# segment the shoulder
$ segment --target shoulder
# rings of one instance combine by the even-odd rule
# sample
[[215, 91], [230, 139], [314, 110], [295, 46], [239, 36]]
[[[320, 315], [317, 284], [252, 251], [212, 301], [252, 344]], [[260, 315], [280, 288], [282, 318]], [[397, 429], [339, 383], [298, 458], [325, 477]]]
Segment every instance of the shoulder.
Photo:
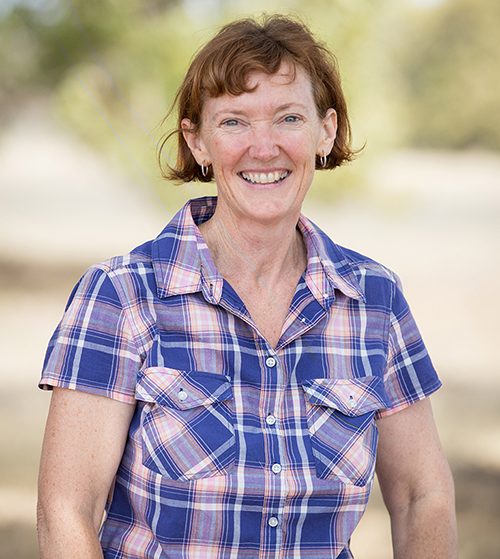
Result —
[[125, 277], [132, 277], [138, 274], [141, 275], [153, 271], [152, 246], [152, 241], [149, 241], [137, 247], [127, 254], [113, 257], [93, 265], [87, 270], [86, 275], [104, 275], [110, 278], [114, 282], [118, 279]]
[[148, 241], [132, 250], [130, 253], [123, 255], [113, 257], [96, 264], [90, 267], [88, 271], [99, 271], [110, 276], [114, 276], [126, 273], [134, 274], [139, 270], [152, 269], [152, 241]]
[[151, 240], [136, 248], [128, 254], [113, 257], [93, 265], [87, 269], [74, 288], [70, 296], [67, 307], [76, 300], [92, 300], [96, 302], [106, 302], [112, 304], [113, 301], [121, 306], [139, 295], [139, 291], [149, 291], [155, 289], [153, 265], [151, 255]]
[[308, 220], [304, 220], [306, 229], [310, 235], [313, 244], [320, 259], [330, 267], [334, 268], [338, 275], [342, 275], [344, 278], [354, 280], [359, 284], [363, 292], [369, 291], [371, 287], [377, 286], [379, 287], [385, 286], [385, 290], [395, 291], [395, 289], [402, 290], [401, 283], [399, 276], [390, 269], [381, 263], [367, 256], [349, 248], [344, 247], [335, 243], [330, 237], [315, 224]]
[[400, 288], [401, 286], [401, 281], [398, 275], [393, 271], [381, 263], [374, 260], [367, 256], [348, 248], [336, 245], [338, 249], [342, 254], [355, 274], [359, 277], [372, 277], [386, 280]]

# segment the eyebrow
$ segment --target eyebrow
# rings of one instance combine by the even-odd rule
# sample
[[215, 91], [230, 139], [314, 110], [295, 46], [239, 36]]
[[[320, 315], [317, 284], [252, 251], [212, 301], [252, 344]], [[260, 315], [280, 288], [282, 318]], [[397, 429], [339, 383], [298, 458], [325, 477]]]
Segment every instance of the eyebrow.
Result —
[[[308, 107], [302, 103], [298, 102], [292, 102], [288, 103], [284, 103], [276, 108], [275, 112], [280, 112], [285, 111], [293, 107], [297, 107], [302, 109], [306, 109]], [[222, 114], [241, 115], [245, 115], [247, 111], [237, 109], [233, 109], [227, 108], [229, 109], [222, 109], [214, 113], [214, 117], [217, 118]]]

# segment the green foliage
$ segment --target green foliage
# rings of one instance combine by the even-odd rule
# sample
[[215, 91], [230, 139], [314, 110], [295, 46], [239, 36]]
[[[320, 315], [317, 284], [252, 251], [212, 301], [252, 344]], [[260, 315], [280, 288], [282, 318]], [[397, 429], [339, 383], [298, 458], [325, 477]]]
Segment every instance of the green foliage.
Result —
[[[281, 0], [70, 0], [41, 0], [60, 42], [56, 38], [37, 2], [17, 6], [0, 19], [0, 125], [15, 107], [33, 96], [48, 95], [54, 112], [82, 138], [137, 176], [137, 169], [96, 106], [97, 104], [135, 161], [156, 188], [160, 182], [155, 142], [174, 125], [170, 119], [162, 128], [158, 124], [166, 114], [192, 55], [213, 33], [219, 23], [261, 11], [293, 13], [301, 16], [338, 57], [350, 111], [356, 148], [367, 144], [362, 160], [335, 173], [318, 173], [315, 191], [319, 197], [339, 196], [346, 189], [358, 188], [364, 182], [364, 171], [382, 149], [403, 145], [448, 148], [478, 147], [500, 149], [500, 42], [497, 37], [500, 20], [499, 0], [449, 0], [433, 8], [417, 8], [402, 0], [289, 0], [284, 8]], [[196, 195], [187, 187], [160, 186], [164, 202]], [[120, 94], [156, 140], [152, 140], [121, 98]], [[212, 187], [194, 185], [199, 194], [214, 192]], [[172, 142], [170, 156], [175, 160], [175, 146]], [[89, 46], [102, 64], [100, 68]]]
[[411, 145], [435, 148], [477, 148], [500, 149], [500, 2], [496, 0], [450, 0], [437, 9], [419, 14], [415, 13], [407, 21], [407, 38], [396, 55], [398, 70], [402, 77], [401, 101], [405, 104], [405, 125], [407, 140]]
[[[0, 102], [6, 105], [3, 115], [21, 99], [25, 101], [32, 96], [48, 95], [54, 114], [89, 144], [123, 166], [140, 181], [134, 161], [157, 190], [159, 179], [156, 150], [162, 134], [157, 125], [167, 112], [192, 53], [192, 37], [196, 31], [176, 0], [129, 0], [121, 2], [114, 0], [72, 0], [70, 5], [63, 1], [47, 13], [52, 29], [41, 11], [16, 8], [0, 23], [0, 61], [9, 61], [2, 68]], [[169, 197], [186, 199], [186, 194], [169, 188]], [[16, 55], [12, 51], [12, 44], [21, 43]]]

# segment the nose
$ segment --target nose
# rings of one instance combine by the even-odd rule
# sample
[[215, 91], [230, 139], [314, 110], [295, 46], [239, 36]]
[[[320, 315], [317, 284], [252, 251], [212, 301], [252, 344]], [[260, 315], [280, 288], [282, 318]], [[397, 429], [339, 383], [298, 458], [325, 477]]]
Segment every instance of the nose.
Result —
[[254, 127], [251, 134], [249, 151], [249, 155], [254, 158], [264, 161], [270, 161], [279, 155], [280, 151], [276, 131], [274, 131], [272, 127], [266, 124], [256, 127]]

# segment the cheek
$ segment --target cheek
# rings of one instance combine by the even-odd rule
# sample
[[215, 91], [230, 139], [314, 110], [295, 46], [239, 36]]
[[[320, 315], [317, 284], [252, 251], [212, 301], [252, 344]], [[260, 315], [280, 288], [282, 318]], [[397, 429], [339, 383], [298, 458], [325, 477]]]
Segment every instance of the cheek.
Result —
[[315, 161], [316, 151], [318, 143], [318, 135], [310, 130], [303, 130], [300, 134], [294, 135], [286, 139], [285, 143], [287, 152], [297, 161], [303, 161], [307, 163], [310, 160]]
[[316, 154], [313, 148], [314, 146], [311, 142], [309, 138], [306, 138], [300, 145], [295, 144], [290, 147], [290, 151], [288, 151], [289, 156], [295, 163], [299, 167], [303, 167], [307, 171], [315, 168]]
[[237, 139], [233, 139], [235, 140], [219, 142], [213, 145], [210, 151], [210, 155], [212, 159], [212, 164], [215, 168], [219, 167], [220, 168], [229, 170], [239, 161], [246, 151], [246, 147], [244, 143]]

